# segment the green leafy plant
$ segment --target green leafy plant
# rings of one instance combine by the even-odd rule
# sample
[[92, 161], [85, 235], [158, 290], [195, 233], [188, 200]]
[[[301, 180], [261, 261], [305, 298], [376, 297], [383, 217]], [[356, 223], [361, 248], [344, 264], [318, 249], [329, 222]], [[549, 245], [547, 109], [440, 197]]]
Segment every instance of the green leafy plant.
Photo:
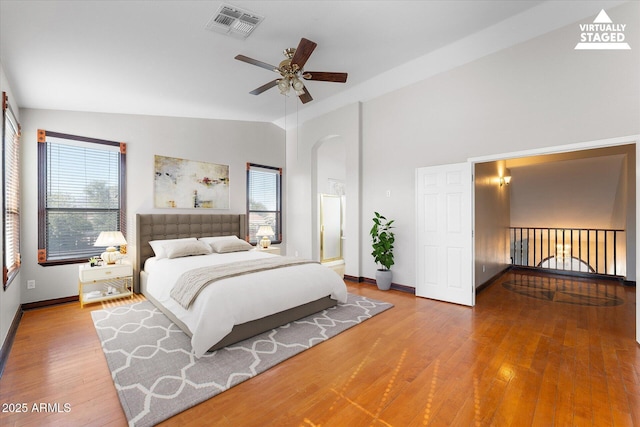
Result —
[[394, 263], [394, 257], [393, 253], [395, 237], [394, 233], [390, 230], [395, 227], [393, 227], [394, 220], [390, 220], [376, 212], [374, 212], [373, 225], [370, 231], [370, 235], [372, 239], [372, 245], [373, 249], [372, 254], [376, 263], [381, 265], [381, 270], [389, 270]]
[[97, 257], [93, 257], [88, 260], [90, 264], [90, 265], [94, 266], [92, 265], [97, 265], [98, 263], [99, 262]]

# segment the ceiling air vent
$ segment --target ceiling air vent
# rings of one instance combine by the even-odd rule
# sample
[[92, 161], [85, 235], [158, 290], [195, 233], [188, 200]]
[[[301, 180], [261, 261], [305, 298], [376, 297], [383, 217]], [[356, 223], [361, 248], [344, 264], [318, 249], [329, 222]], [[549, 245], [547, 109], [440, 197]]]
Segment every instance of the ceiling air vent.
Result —
[[239, 38], [247, 38], [257, 26], [264, 18], [250, 11], [241, 9], [237, 7], [223, 4], [205, 26], [206, 29]]

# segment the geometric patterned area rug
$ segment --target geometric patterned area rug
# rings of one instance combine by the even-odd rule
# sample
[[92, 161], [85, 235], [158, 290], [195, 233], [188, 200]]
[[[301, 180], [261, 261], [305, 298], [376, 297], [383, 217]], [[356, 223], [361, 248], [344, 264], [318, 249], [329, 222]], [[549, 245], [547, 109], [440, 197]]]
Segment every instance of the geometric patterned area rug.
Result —
[[366, 320], [392, 307], [392, 304], [349, 294], [347, 303], [341, 304], [211, 353], [206, 354], [198, 359], [193, 354], [189, 337], [148, 301], [96, 311], [91, 313], [122, 406], [130, 426], [152, 426], [263, 372], [281, 362]]

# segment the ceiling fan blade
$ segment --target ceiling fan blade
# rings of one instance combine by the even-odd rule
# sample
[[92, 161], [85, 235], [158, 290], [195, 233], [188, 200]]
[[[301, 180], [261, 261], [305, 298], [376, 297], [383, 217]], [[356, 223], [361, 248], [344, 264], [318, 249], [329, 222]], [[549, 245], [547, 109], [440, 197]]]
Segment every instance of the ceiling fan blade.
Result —
[[277, 86], [278, 82], [278, 78], [274, 80], [269, 82], [257, 88], [250, 92], [250, 94], [254, 95], [258, 95], [273, 87]]
[[[305, 71], [303, 77], [307, 80], [323, 81], [345, 83], [347, 80], [348, 73], [334, 72], [323, 72]], [[309, 77], [306, 76], [309, 75]]]
[[305, 38], [302, 38], [297, 48], [291, 61], [291, 63], [297, 65], [299, 69], [303, 69], [307, 61], [317, 45], [316, 43]]
[[256, 60], [245, 56], [243, 55], [237, 55], [234, 59], [238, 60], [254, 65], [264, 68], [271, 71], [277, 71], [277, 67], [274, 66], [261, 61]]
[[298, 95], [301, 102], [304, 104], [313, 100], [313, 99], [308, 91], [306, 87], [303, 88], [303, 93], [299, 95]]

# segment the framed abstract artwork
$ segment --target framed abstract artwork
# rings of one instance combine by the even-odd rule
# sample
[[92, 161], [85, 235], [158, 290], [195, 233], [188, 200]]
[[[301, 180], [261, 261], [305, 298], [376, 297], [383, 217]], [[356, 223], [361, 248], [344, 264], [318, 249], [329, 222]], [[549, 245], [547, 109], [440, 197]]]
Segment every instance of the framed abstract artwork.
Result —
[[229, 209], [230, 194], [229, 189], [229, 165], [224, 165], [155, 155], [154, 160], [154, 207], [159, 208], [185, 208], [208, 209]]

